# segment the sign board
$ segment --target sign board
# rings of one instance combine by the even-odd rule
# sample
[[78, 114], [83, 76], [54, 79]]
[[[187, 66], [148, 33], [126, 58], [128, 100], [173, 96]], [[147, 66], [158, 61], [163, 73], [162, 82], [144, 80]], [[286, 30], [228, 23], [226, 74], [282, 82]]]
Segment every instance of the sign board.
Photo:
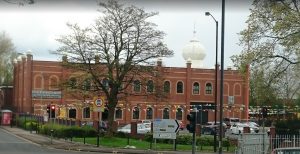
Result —
[[162, 133], [177, 133], [179, 129], [179, 122], [178, 124], [177, 120], [173, 119], [155, 119], [153, 125], [153, 132]]
[[176, 133], [153, 133], [153, 138], [160, 139], [176, 139]]
[[153, 123], [153, 138], [166, 139], [176, 139], [176, 133], [178, 132], [179, 128], [179, 124], [177, 120], [173, 119], [155, 119]]
[[61, 99], [62, 94], [61, 91], [46, 91], [42, 90], [44, 91], [36, 90], [32, 90], [32, 98], [47, 99]]

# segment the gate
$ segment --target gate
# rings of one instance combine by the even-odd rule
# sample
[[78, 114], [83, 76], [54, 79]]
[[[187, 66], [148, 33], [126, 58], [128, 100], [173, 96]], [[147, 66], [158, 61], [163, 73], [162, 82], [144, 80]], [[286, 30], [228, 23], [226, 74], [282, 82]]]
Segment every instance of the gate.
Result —
[[246, 133], [244, 134], [240, 134], [238, 137], [238, 147], [236, 153], [239, 154], [267, 154], [270, 146], [269, 137], [267, 134], [268, 133]]

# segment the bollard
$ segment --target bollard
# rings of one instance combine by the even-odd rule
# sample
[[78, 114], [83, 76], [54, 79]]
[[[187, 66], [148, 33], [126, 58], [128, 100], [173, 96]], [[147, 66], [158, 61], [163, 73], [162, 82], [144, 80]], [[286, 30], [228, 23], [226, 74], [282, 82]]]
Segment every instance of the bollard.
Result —
[[50, 135], [51, 139], [51, 141], [50, 139], [52, 145], [53, 133], [53, 131], [55, 130], [51, 129], [50, 132], [51, 137]]

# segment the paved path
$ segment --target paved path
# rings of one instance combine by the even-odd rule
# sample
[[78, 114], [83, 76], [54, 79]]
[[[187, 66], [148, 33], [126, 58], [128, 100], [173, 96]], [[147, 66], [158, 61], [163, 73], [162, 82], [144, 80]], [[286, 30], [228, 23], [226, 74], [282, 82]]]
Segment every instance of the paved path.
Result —
[[[97, 147], [96, 145], [92, 145], [80, 143], [72, 142], [67, 140], [59, 139], [53, 139], [51, 144], [51, 139], [47, 136], [46, 136], [39, 134], [34, 133], [36, 132], [29, 133], [31, 132], [18, 128], [14, 127], [12, 128], [8, 126], [0, 126], [0, 128], [5, 130], [9, 133], [19, 136], [34, 143], [44, 146], [52, 148], [68, 150], [81, 151], [90, 152], [107, 153], [111, 153], [138, 154], [191, 154], [191, 151], [164, 151], [144, 150], [133, 149], [117, 148], [111, 148], [101, 147], [103, 146]], [[201, 154], [213, 154], [211, 153], [204, 153], [202, 151]], [[223, 154], [234, 154], [232, 153], [228, 153], [224, 152]], [[196, 153], [200, 153], [201, 152], [196, 152]]]

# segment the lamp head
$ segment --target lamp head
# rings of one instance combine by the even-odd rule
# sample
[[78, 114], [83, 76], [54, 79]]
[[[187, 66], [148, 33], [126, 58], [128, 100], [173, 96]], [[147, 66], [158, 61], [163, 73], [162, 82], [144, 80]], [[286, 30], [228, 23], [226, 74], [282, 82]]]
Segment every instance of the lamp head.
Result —
[[205, 15], [208, 16], [210, 15], [210, 12], [205, 12]]

